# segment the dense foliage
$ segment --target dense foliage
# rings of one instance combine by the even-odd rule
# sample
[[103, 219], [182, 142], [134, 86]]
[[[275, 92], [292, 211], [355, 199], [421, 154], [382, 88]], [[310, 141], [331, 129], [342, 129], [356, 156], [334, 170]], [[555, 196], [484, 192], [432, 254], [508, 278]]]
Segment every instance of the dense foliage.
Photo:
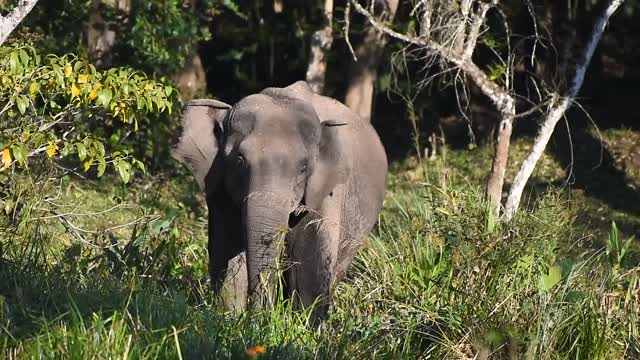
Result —
[[25, 205], [29, 214], [40, 200], [53, 195], [47, 192], [47, 186], [66, 174], [78, 171], [85, 173], [90, 172], [99, 178], [110, 168], [118, 173], [123, 182], [128, 183], [135, 169], [145, 171], [145, 165], [134, 156], [136, 137], [131, 135], [141, 127], [154, 129], [152, 113], [171, 113], [176, 94], [173, 88], [147, 78], [144, 74], [125, 68], [117, 68], [101, 71], [72, 55], [40, 55], [30, 46], [18, 42], [0, 48], [0, 129], [0, 157], [2, 164], [0, 170], [0, 191], [3, 195], [0, 204], [6, 216], [13, 221], [27, 221], [28, 217], [20, 216]]
[[42, 52], [59, 54], [69, 52], [86, 55], [88, 50], [86, 41], [87, 29], [78, 26], [78, 18], [88, 23], [93, 6], [103, 22], [97, 25], [99, 31], [114, 31], [116, 39], [111, 56], [111, 65], [125, 65], [163, 76], [172, 75], [179, 71], [194, 53], [199, 41], [209, 39], [209, 20], [225, 6], [235, 9], [232, 2], [211, 0], [193, 2], [195, 6], [185, 5], [183, 1], [176, 0], [164, 1], [147, 1], [141, 0], [119, 1], [68, 1], [54, 0], [42, 2], [26, 20], [25, 26], [41, 36], [38, 46]]

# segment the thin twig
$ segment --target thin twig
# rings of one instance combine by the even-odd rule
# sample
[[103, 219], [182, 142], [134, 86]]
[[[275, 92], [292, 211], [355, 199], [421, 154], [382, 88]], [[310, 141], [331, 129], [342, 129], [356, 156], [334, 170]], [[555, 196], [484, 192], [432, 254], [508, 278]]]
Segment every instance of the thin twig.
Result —
[[348, 47], [352, 56], [354, 61], [357, 61], [357, 57], [350, 41], [349, 33], [350, 25], [350, 18], [351, 2], [347, 2], [345, 10], [345, 14], [344, 16], [345, 20], [345, 24], [343, 29], [345, 36], [345, 40]]

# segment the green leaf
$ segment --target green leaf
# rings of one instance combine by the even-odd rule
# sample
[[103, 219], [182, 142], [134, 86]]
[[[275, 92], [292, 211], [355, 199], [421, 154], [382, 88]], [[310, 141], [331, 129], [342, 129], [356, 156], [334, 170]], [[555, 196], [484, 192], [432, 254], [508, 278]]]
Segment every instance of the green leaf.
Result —
[[83, 62], [81, 61], [76, 61], [74, 65], [73, 64], [73, 69], [74, 73], [80, 72], [79, 71], [82, 67], [83, 66]]
[[161, 98], [154, 97], [153, 99], [157, 107], [160, 112], [164, 111], [164, 103]]
[[19, 95], [21, 96], [16, 97], [15, 101], [17, 106], [20, 113], [20, 114], [24, 115], [26, 111], [28, 100], [27, 98], [26, 101], [23, 95]]
[[99, 161], [97, 169], [97, 177], [101, 177], [104, 173], [106, 168], [106, 163], [104, 157], [102, 157], [97, 160]]
[[15, 72], [13, 73], [19, 72], [19, 71], [21, 68], [19, 60], [18, 55], [16, 52], [12, 52], [10, 56], [9, 62], [9, 66], [12, 72]]
[[27, 162], [28, 154], [27, 150], [24, 144], [17, 144], [11, 146], [12, 152], [15, 159], [18, 163], [20, 166], [25, 167], [27, 166]]
[[121, 178], [126, 185], [130, 179], [130, 174], [131, 168], [129, 163], [121, 160], [116, 162], [115, 165], [118, 171]]
[[112, 90], [108, 88], [104, 88], [100, 93], [98, 97], [97, 104], [102, 105], [105, 107], [109, 107], [108, 106], [112, 100], [113, 94]]
[[77, 143], [76, 146], [78, 154], [80, 161], [84, 161], [85, 157], [86, 159], [87, 152], [85, 147], [84, 144], [80, 143]]
[[145, 96], [147, 107], [147, 111], [149, 112], [153, 112], [153, 102], [151, 98], [147, 93]]
[[560, 282], [562, 276], [561, 267], [557, 265], [555, 265], [551, 267], [550, 266], [548, 274], [542, 275], [539, 287], [542, 290], [547, 291], [554, 287], [558, 283]]
[[164, 92], [167, 98], [168, 97], [171, 95], [171, 94], [173, 90], [174, 89], [170, 86], [165, 86], [164, 88]]
[[60, 87], [64, 87], [65, 82], [64, 79], [64, 70], [59, 65], [55, 64], [52, 65], [54, 71], [56, 84]]
[[29, 58], [30, 59], [27, 53], [27, 52], [22, 49], [20, 49], [19, 52], [20, 62], [21, 60], [22, 65], [27, 66], [29, 62]]
[[103, 143], [99, 141], [95, 141], [94, 144], [98, 152], [98, 155], [102, 157], [106, 156], [105, 155], [105, 148]]
[[132, 161], [134, 165], [140, 169], [143, 173], [147, 173], [146, 172], [145, 166], [140, 160], [134, 159]]

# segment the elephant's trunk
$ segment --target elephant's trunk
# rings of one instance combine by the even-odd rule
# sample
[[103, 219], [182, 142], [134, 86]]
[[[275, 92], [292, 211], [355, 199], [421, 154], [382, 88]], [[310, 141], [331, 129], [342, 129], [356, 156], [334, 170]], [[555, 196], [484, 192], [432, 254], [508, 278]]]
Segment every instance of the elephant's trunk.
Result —
[[262, 302], [267, 305], [265, 295], [273, 295], [277, 266], [284, 244], [284, 236], [286, 232], [290, 209], [289, 197], [279, 193], [265, 192], [254, 192], [247, 197], [244, 208], [245, 230], [247, 245], [247, 265], [249, 285], [249, 291], [255, 301]]

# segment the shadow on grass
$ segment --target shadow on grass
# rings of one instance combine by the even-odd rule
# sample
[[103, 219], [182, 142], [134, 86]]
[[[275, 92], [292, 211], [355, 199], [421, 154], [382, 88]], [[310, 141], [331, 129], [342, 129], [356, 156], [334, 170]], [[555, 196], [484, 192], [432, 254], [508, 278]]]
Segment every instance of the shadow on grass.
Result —
[[[106, 339], [95, 339], [101, 331], [122, 338], [132, 337], [131, 356], [143, 358], [152, 353], [163, 358], [177, 358], [178, 353], [189, 359], [247, 359], [247, 349], [257, 344], [265, 344], [264, 339], [268, 336], [263, 317], [252, 322], [246, 313], [238, 316], [227, 314], [211, 297], [163, 287], [156, 285], [154, 279], [144, 279], [134, 274], [120, 278], [104, 273], [82, 276], [57, 268], [46, 268], [32, 264], [22, 264], [2, 259], [0, 263], [0, 296], [1, 301], [0, 326], [1, 338], [11, 338], [8, 344], [0, 344], [0, 354], [12, 348], [21, 347], [28, 357], [54, 353], [63, 357], [70, 356], [65, 347], [69, 343], [81, 343], [88, 348], [103, 345]], [[289, 343], [270, 347], [262, 358], [271, 359], [298, 359], [302, 357], [302, 351]], [[115, 319], [121, 318], [123, 326], [117, 327]], [[82, 355], [90, 354], [92, 350], [85, 350]]]
[[[558, 160], [564, 168], [571, 172], [572, 187], [584, 190], [586, 196], [599, 200], [612, 209], [625, 213], [632, 217], [640, 217], [640, 193], [631, 187], [625, 173], [615, 167], [615, 161], [607, 149], [603, 147], [601, 141], [585, 129], [572, 130], [570, 143], [566, 130], [559, 129], [550, 147], [552, 156]], [[569, 147], [573, 142], [573, 153]]]

